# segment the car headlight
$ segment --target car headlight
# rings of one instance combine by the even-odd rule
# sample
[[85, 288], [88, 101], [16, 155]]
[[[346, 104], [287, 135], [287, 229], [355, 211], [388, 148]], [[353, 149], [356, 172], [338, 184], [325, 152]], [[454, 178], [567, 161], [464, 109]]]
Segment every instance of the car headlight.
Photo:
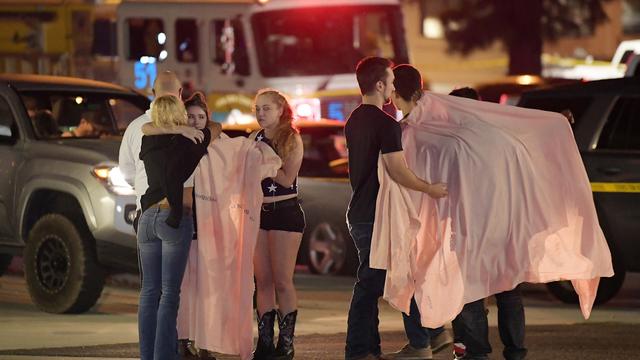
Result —
[[99, 165], [93, 168], [92, 173], [96, 178], [103, 182], [108, 189], [115, 193], [119, 195], [135, 195], [135, 192], [132, 186], [126, 181], [124, 176], [120, 170], [117, 166], [109, 165]]

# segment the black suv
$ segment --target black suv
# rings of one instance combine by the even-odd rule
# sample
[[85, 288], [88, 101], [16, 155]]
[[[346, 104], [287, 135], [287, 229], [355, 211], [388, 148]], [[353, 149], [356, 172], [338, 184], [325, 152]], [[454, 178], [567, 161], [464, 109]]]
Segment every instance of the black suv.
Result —
[[[576, 121], [573, 125], [574, 135], [590, 180], [599, 221], [609, 245], [612, 255], [615, 274], [612, 278], [602, 278], [595, 304], [601, 304], [614, 297], [623, 284], [626, 271], [640, 272], [640, 78], [631, 77], [597, 81], [561, 86], [528, 92], [523, 95], [518, 106], [558, 112], [570, 109]], [[568, 282], [549, 283], [549, 290], [562, 301], [576, 303], [578, 299]]]

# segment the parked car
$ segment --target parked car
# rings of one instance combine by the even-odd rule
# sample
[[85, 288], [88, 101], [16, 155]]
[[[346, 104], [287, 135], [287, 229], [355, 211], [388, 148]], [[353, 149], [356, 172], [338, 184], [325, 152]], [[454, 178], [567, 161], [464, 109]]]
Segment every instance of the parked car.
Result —
[[[298, 257], [298, 263], [308, 265], [311, 272], [324, 275], [354, 274], [358, 264], [356, 249], [351, 239], [346, 226], [346, 210], [352, 193], [348, 181], [348, 173], [346, 157], [346, 144], [343, 132], [344, 122], [330, 120], [296, 122], [304, 144], [303, 162], [299, 174], [299, 194], [305, 214], [307, 223]], [[246, 125], [224, 125], [222, 130], [230, 136], [247, 136], [258, 127], [257, 123]]]
[[478, 92], [482, 100], [497, 103], [511, 105], [517, 104], [520, 97], [523, 92], [531, 90], [555, 85], [576, 83], [580, 80], [557, 78], [545, 78], [534, 75], [515, 75], [506, 77], [493, 81], [480, 83], [473, 86]]
[[33, 303], [46, 312], [57, 313], [81, 313], [91, 308], [101, 295], [106, 273], [137, 270], [136, 239], [131, 225], [136, 209], [134, 190], [126, 183], [117, 166], [121, 135], [130, 121], [144, 112], [150, 106], [147, 98], [131, 90], [108, 83], [64, 77], [0, 74], [0, 264], [3, 272], [12, 256], [22, 254], [26, 281]]
[[[640, 272], [640, 197], [640, 82], [638, 78], [631, 77], [582, 83], [523, 93], [519, 106], [558, 112], [568, 109], [572, 112], [575, 120], [573, 126], [575, 139], [591, 182], [595, 204], [600, 224], [603, 230], [613, 257], [614, 277], [601, 279], [595, 304], [601, 304], [614, 297], [623, 284], [626, 272]], [[559, 282], [548, 284], [550, 292], [564, 302], [577, 303], [578, 299], [569, 282]]]

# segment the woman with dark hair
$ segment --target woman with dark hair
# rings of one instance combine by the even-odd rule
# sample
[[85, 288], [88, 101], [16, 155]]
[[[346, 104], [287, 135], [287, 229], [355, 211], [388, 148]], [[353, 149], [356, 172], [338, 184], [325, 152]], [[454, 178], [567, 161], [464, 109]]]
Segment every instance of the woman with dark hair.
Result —
[[[260, 228], [255, 252], [254, 261], [257, 295], [257, 309], [259, 336], [253, 359], [292, 359], [294, 355], [293, 339], [297, 313], [297, 300], [293, 280], [293, 274], [297, 255], [305, 225], [304, 214], [298, 200], [297, 178], [303, 156], [303, 145], [301, 137], [293, 124], [293, 113], [288, 101], [280, 92], [270, 89], [264, 89], [259, 92], [255, 99], [256, 118], [262, 129], [252, 134], [250, 138], [267, 143], [271, 146], [282, 160], [283, 164], [275, 177], [263, 180], [262, 187], [264, 197], [260, 219]], [[274, 325], [276, 314], [280, 331], [277, 346], [273, 345]], [[278, 307], [276, 312], [276, 299]]]
[[[487, 311], [486, 313], [483, 298], [465, 305], [460, 313], [452, 322], [455, 340], [454, 349], [454, 358], [479, 360], [486, 359], [491, 350], [488, 337]], [[523, 359], [528, 351], [524, 346], [525, 321], [523, 306], [518, 286], [513, 289], [495, 294], [499, 311], [499, 325], [501, 337], [505, 346], [504, 355], [506, 359]], [[393, 69], [395, 77], [394, 84], [396, 91], [393, 98], [393, 103], [403, 112], [405, 119], [418, 104], [423, 95], [421, 75], [417, 69], [410, 65], [398, 65]], [[431, 346], [434, 352], [443, 341], [437, 341], [439, 333], [443, 333], [443, 328], [433, 329], [423, 328], [421, 324], [421, 315], [415, 299], [411, 298], [410, 315], [403, 314], [405, 330], [409, 340], [409, 344], [396, 354], [388, 354], [394, 359], [405, 359], [419, 354], [415, 344], [420, 344], [419, 339], [432, 337]], [[476, 100], [481, 100], [475, 88], [463, 87], [450, 91], [449, 96], [461, 97]], [[448, 341], [445, 345], [451, 344], [451, 338], [447, 335]]]

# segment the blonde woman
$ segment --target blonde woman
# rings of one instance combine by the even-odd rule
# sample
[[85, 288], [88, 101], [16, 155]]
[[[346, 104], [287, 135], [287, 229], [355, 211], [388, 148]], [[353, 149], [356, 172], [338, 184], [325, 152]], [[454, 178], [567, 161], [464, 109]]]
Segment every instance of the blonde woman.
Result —
[[[297, 255], [305, 225], [304, 214], [297, 198], [297, 178], [303, 156], [303, 144], [300, 136], [293, 124], [293, 114], [287, 99], [276, 90], [266, 89], [259, 92], [255, 100], [255, 109], [258, 122], [262, 129], [252, 134], [251, 138], [269, 144], [282, 159], [283, 164], [275, 177], [263, 180], [262, 185], [264, 198], [261, 212], [260, 227], [254, 258], [254, 262], [257, 293], [257, 307], [259, 338], [253, 359], [292, 359], [294, 355], [293, 339], [297, 314], [297, 302], [296, 291], [293, 284], [293, 274]], [[279, 330], [277, 347], [274, 347], [274, 323], [277, 314]], [[278, 308], [276, 313], [276, 299]]]
[[[183, 136], [170, 134], [143, 137], [140, 156], [144, 163], [149, 187], [141, 199], [142, 213], [138, 227], [138, 246], [143, 275], [138, 314], [141, 359], [174, 359], [178, 358], [176, 323], [180, 289], [194, 229], [192, 214], [192, 201], [193, 180], [191, 176], [211, 140], [211, 130], [202, 128], [203, 140], [199, 143], [195, 143]], [[152, 127], [168, 132], [187, 125], [187, 113], [181, 100], [171, 94], [155, 99], [151, 107]]]

